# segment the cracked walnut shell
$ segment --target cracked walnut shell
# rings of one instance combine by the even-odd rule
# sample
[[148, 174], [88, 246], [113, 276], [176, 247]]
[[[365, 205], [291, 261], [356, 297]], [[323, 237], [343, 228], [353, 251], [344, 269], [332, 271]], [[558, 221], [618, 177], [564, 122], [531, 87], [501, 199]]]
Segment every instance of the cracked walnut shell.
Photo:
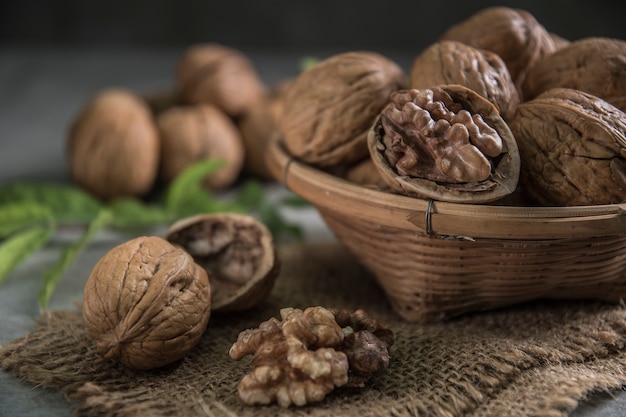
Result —
[[167, 230], [166, 239], [171, 243], [184, 249], [207, 271], [212, 291], [212, 310], [217, 311], [238, 311], [252, 308], [264, 300], [271, 291], [279, 272], [280, 265], [274, 245], [272, 234], [264, 224], [249, 215], [230, 213], [217, 213], [213, 214], [201, 214], [177, 221]]
[[96, 343], [97, 351], [105, 357], [115, 360], [130, 368], [141, 370], [147, 370], [164, 366], [180, 359], [195, 346], [207, 327], [210, 315], [210, 289], [207, 274], [188, 254], [158, 236], [135, 238], [112, 249], [96, 263], [84, 287], [83, 318], [87, 331]]
[[396, 63], [381, 55], [369, 52], [348, 52], [332, 56], [321, 61], [298, 76], [289, 87], [284, 99], [284, 110], [279, 122], [279, 127], [285, 146], [291, 155], [310, 164], [325, 168], [348, 166], [367, 157], [367, 133], [374, 120], [387, 103], [391, 93], [406, 85], [405, 73]]
[[368, 141], [371, 157], [386, 183], [397, 192], [420, 198], [429, 198], [442, 201], [482, 203], [495, 201], [510, 194], [515, 190], [519, 178], [520, 162], [517, 144], [509, 128], [493, 105], [474, 91], [459, 85], [446, 85], [422, 90], [413, 89], [399, 91], [393, 94], [391, 100], [371, 130]]

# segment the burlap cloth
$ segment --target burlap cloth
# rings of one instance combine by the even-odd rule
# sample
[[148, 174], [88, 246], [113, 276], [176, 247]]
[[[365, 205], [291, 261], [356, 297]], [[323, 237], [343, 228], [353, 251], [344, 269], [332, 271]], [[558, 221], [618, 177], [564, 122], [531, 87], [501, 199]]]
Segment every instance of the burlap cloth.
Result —
[[[255, 416], [278, 415], [327, 416], [349, 415], [362, 416], [564, 416], [576, 408], [579, 401], [594, 391], [618, 389], [626, 382], [626, 310], [619, 306], [590, 302], [535, 302], [497, 311], [474, 313], [444, 323], [421, 325], [403, 322], [394, 313], [374, 280], [342, 247], [334, 244], [281, 247], [282, 273], [270, 298], [261, 308], [241, 314], [212, 316], [208, 329], [200, 344], [180, 363], [155, 372], [134, 372], [102, 359], [94, 350], [94, 345], [86, 334], [78, 311], [58, 311], [45, 314], [29, 334], [0, 347], [0, 361], [3, 369], [32, 383], [61, 390], [81, 416]], [[337, 389], [321, 403], [285, 410], [275, 406], [252, 407], [243, 405], [237, 397], [237, 382], [249, 369], [249, 361], [233, 362], [227, 352], [241, 330], [257, 325], [287, 306], [302, 308], [313, 305], [352, 309], [363, 307], [372, 315], [391, 324], [397, 336], [389, 369], [375, 376], [363, 389]]]

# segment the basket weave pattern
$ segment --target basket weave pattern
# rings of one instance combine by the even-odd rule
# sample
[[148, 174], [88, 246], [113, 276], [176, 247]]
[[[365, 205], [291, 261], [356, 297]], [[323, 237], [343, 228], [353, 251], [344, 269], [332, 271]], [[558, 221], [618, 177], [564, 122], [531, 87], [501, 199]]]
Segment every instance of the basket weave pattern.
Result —
[[472, 311], [497, 308], [541, 298], [596, 299], [611, 302], [626, 300], [626, 209], [621, 205], [572, 207], [507, 207], [434, 202], [367, 189], [311, 167], [290, 157], [277, 141], [271, 144], [268, 155], [269, 168], [285, 186], [314, 205], [335, 236], [372, 272], [400, 316], [408, 321], [430, 322]]

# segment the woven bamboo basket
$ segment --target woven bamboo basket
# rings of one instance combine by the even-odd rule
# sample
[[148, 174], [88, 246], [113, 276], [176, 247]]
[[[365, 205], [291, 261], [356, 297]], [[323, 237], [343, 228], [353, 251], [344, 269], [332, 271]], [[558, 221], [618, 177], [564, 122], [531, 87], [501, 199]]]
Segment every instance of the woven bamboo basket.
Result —
[[593, 299], [616, 303], [626, 298], [626, 204], [592, 206], [564, 207], [520, 207], [465, 204], [425, 200], [368, 189], [322, 171], [290, 157], [279, 141], [273, 141], [268, 150], [269, 167], [274, 176], [290, 190], [314, 205], [332, 232], [375, 277], [400, 316], [407, 321], [432, 322], [471, 311], [498, 308], [541, 298]]

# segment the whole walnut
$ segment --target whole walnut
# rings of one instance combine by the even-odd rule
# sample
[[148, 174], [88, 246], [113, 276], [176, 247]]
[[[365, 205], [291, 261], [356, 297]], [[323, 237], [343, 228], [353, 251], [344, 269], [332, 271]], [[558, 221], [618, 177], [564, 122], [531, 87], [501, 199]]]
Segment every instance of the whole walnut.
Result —
[[180, 359], [197, 344], [207, 327], [211, 311], [211, 289], [206, 271], [194, 262], [190, 255], [160, 237], [150, 236], [135, 238], [113, 248], [96, 263], [84, 287], [83, 316], [87, 331], [95, 341], [98, 352], [107, 358], [113, 359], [133, 369], [147, 370], [167, 365]]
[[496, 54], [490, 51], [478, 49], [456, 41], [439, 41], [426, 48], [413, 62], [410, 75], [410, 87], [414, 89], [420, 89], [449, 84], [457, 84], [470, 88], [493, 103], [505, 119], [511, 119], [520, 100], [518, 92], [504, 61]]
[[367, 157], [367, 133], [375, 118], [387, 103], [391, 93], [406, 85], [407, 80], [403, 71], [397, 64], [385, 57], [371, 52], [349, 52], [335, 55], [319, 62], [299, 75], [289, 88], [284, 100], [284, 111], [279, 123], [280, 131], [285, 145], [290, 154], [303, 161], [325, 168], [350, 165]]
[[568, 88], [575, 89], [589, 93], [605, 100], [626, 112], [626, 41], [622, 40], [605, 38], [585, 38], [572, 42], [553, 53], [543, 58], [530, 70], [523, 85], [523, 91], [526, 99], [531, 99], [543, 92], [553, 88]]
[[194, 163], [207, 158], [219, 159], [225, 164], [205, 179], [204, 185], [210, 189], [223, 189], [232, 185], [238, 178], [242, 170], [244, 159], [244, 149], [240, 133], [233, 121], [217, 107], [205, 104], [192, 106], [177, 106], [165, 111], [158, 116], [156, 121], [161, 141], [161, 163], [160, 170], [161, 178], [166, 182], [170, 182], [186, 168]]
[[139, 197], [149, 193], [156, 179], [158, 170], [160, 146], [157, 130], [148, 108], [144, 102], [132, 92], [122, 89], [107, 89], [100, 92], [91, 99], [73, 121], [68, 134], [67, 147], [71, 178], [80, 186], [104, 199], [111, 199], [117, 197]]
[[520, 185], [535, 204], [561, 206], [608, 204], [622, 203], [626, 198], [626, 113], [598, 97], [573, 89], [557, 88], [546, 91], [534, 99], [521, 104], [510, 125], [518, 143], [522, 165]]
[[251, 60], [241, 51], [215, 43], [191, 45], [183, 54], [178, 63], [176, 77], [176, 82], [184, 101], [190, 104], [208, 103], [216, 106], [232, 117], [238, 117], [259, 100], [264, 92], [265, 88]]
[[532, 14], [524, 10], [500, 6], [495, 6], [482, 9], [465, 20], [452, 26], [442, 35], [441, 40], [452, 40], [459, 41], [476, 48], [488, 50], [498, 54], [507, 65], [512, 79], [519, 91], [528, 71], [543, 57], [554, 52], [557, 48], [554, 38], [535, 18]]

